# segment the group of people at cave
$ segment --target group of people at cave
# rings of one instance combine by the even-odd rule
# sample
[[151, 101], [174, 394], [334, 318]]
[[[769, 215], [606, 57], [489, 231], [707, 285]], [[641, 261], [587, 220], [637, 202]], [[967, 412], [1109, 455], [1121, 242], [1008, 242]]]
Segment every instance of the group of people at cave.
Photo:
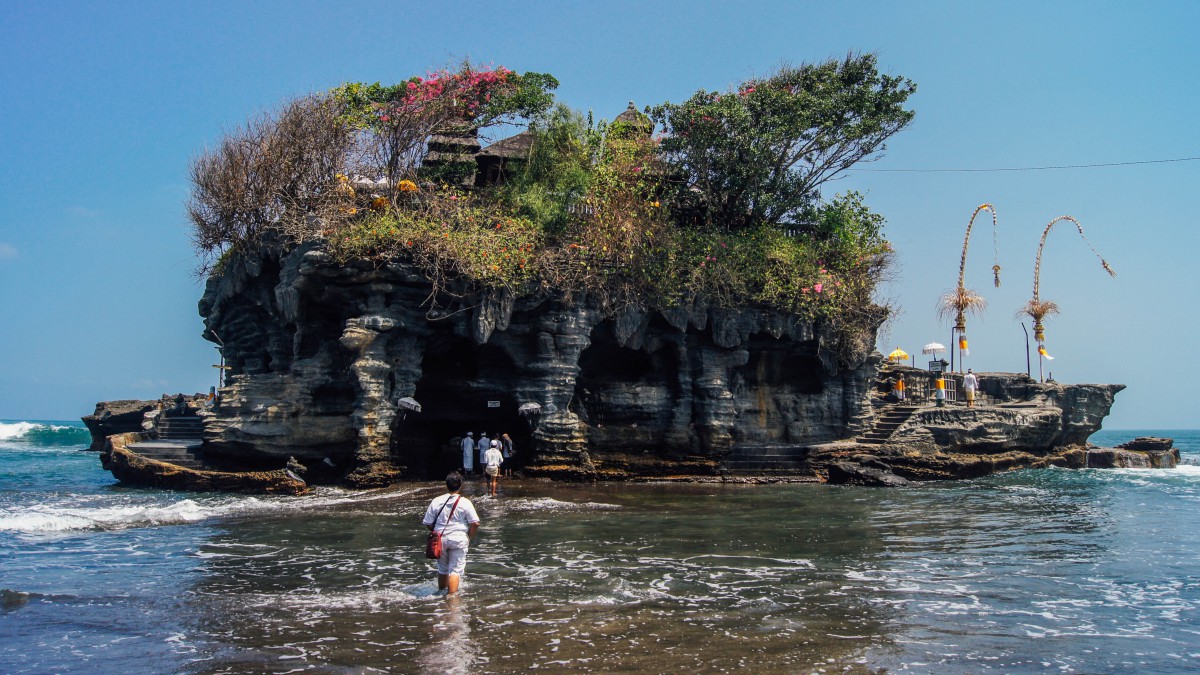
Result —
[[507, 432], [499, 435], [480, 432], [477, 441], [473, 432], [467, 432], [460, 442], [462, 454], [461, 472], [463, 476], [477, 475], [481, 474], [487, 478], [489, 495], [495, 497], [497, 493], [498, 481], [501, 474], [511, 476], [513, 458], [515, 454], [513, 441]]

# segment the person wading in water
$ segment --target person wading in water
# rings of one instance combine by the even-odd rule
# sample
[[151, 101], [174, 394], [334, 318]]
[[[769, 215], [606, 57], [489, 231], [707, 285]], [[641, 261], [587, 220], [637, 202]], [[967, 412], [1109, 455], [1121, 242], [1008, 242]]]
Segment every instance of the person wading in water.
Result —
[[462, 477], [456, 470], [446, 476], [447, 494], [437, 497], [431, 501], [422, 522], [429, 530], [441, 532], [443, 546], [441, 556], [437, 559], [438, 589], [453, 595], [458, 592], [461, 578], [465, 571], [466, 557], [470, 540], [475, 534], [480, 524], [480, 519], [471, 501], [461, 495]]

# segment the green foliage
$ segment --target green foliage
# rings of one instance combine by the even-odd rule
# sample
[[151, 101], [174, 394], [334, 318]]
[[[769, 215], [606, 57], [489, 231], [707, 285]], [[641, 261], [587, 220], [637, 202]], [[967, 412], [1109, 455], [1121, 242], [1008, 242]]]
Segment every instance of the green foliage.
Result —
[[[261, 240], [263, 231], [282, 233], [281, 243], [320, 238], [339, 261], [407, 259], [431, 281], [435, 305], [444, 289], [508, 287], [518, 294], [538, 287], [566, 294], [582, 293], [610, 312], [629, 305], [663, 308], [700, 303], [718, 307], [759, 306], [827, 319], [846, 336], [863, 336], [879, 317], [870, 295], [888, 266], [892, 251], [882, 235], [884, 222], [855, 191], [822, 201], [819, 186], [846, 167], [881, 150], [885, 139], [912, 119], [902, 105], [914, 88], [910, 81], [877, 74], [873, 55], [785, 69], [723, 95], [701, 91], [682, 105], [666, 103], [651, 111], [670, 133], [664, 138], [651, 137], [652, 121], [599, 123], [552, 101], [558, 82], [550, 75], [463, 66], [390, 85], [350, 83], [254, 124], [196, 163], [192, 214], [201, 250], [218, 253]], [[471, 162], [422, 163], [430, 138], [436, 134], [468, 136], [483, 126], [527, 118], [532, 141], [527, 159], [509, 162], [506, 183], [495, 188], [463, 188], [476, 166]], [[355, 174], [384, 180], [355, 182]]]
[[874, 55], [866, 54], [821, 63], [782, 68], [767, 78], [745, 82], [734, 91], [722, 93], [701, 90], [682, 104], [665, 103], [649, 110], [656, 122], [663, 124], [668, 134], [662, 145], [663, 156], [679, 179], [673, 199], [678, 209], [697, 211], [705, 222], [734, 228], [751, 226], [758, 222], [793, 223], [818, 199], [820, 186], [855, 163], [883, 150], [885, 140], [911, 122], [913, 114], [902, 106], [916, 88], [911, 81], [878, 73]]
[[429, 184], [438, 185], [444, 184], [453, 185], [461, 185], [473, 178], [477, 170], [476, 162], [470, 162], [448, 162], [441, 164], [420, 166], [416, 174], [418, 179]]
[[536, 279], [537, 254], [543, 243], [540, 228], [525, 219], [509, 215], [490, 202], [474, 200], [467, 194], [448, 188], [429, 198], [418, 208], [367, 213], [350, 224], [331, 233], [327, 240], [327, 248], [339, 261], [362, 258], [383, 260], [398, 256], [410, 260], [440, 288], [450, 278], [465, 279], [481, 287], [522, 287]]
[[529, 158], [524, 164], [518, 166], [502, 189], [501, 198], [523, 215], [540, 224], [549, 233], [561, 233], [579, 210], [592, 188], [594, 172], [604, 129], [595, 127], [580, 114], [560, 104], [530, 125], [529, 130], [533, 137]]

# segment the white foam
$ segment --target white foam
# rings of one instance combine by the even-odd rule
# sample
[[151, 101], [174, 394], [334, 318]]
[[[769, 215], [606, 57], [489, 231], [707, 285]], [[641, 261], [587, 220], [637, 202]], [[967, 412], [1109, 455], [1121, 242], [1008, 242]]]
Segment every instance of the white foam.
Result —
[[224, 497], [208, 499], [183, 499], [170, 503], [156, 501], [113, 503], [110, 498], [93, 505], [81, 504], [78, 499], [54, 503], [0, 507], [0, 531], [44, 533], [90, 530], [109, 530], [195, 523], [209, 519], [241, 514], [288, 510], [300, 510], [392, 498], [406, 494], [399, 491], [352, 492], [334, 488], [318, 488], [312, 494], [300, 497]]
[[548, 497], [538, 498], [505, 500], [506, 507], [513, 510], [540, 510], [585, 509], [610, 510], [620, 509], [620, 505], [592, 502], [577, 502], [561, 501]]
[[36, 428], [43, 425], [27, 422], [18, 422], [14, 423], [0, 423], [0, 440], [12, 440], [20, 438]]

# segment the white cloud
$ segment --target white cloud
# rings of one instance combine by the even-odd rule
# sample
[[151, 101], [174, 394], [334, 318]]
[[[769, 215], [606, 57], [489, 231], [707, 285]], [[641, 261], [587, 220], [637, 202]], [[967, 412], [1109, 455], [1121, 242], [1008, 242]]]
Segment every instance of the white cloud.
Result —
[[0, 261], [16, 258], [18, 251], [14, 246], [0, 241]]

